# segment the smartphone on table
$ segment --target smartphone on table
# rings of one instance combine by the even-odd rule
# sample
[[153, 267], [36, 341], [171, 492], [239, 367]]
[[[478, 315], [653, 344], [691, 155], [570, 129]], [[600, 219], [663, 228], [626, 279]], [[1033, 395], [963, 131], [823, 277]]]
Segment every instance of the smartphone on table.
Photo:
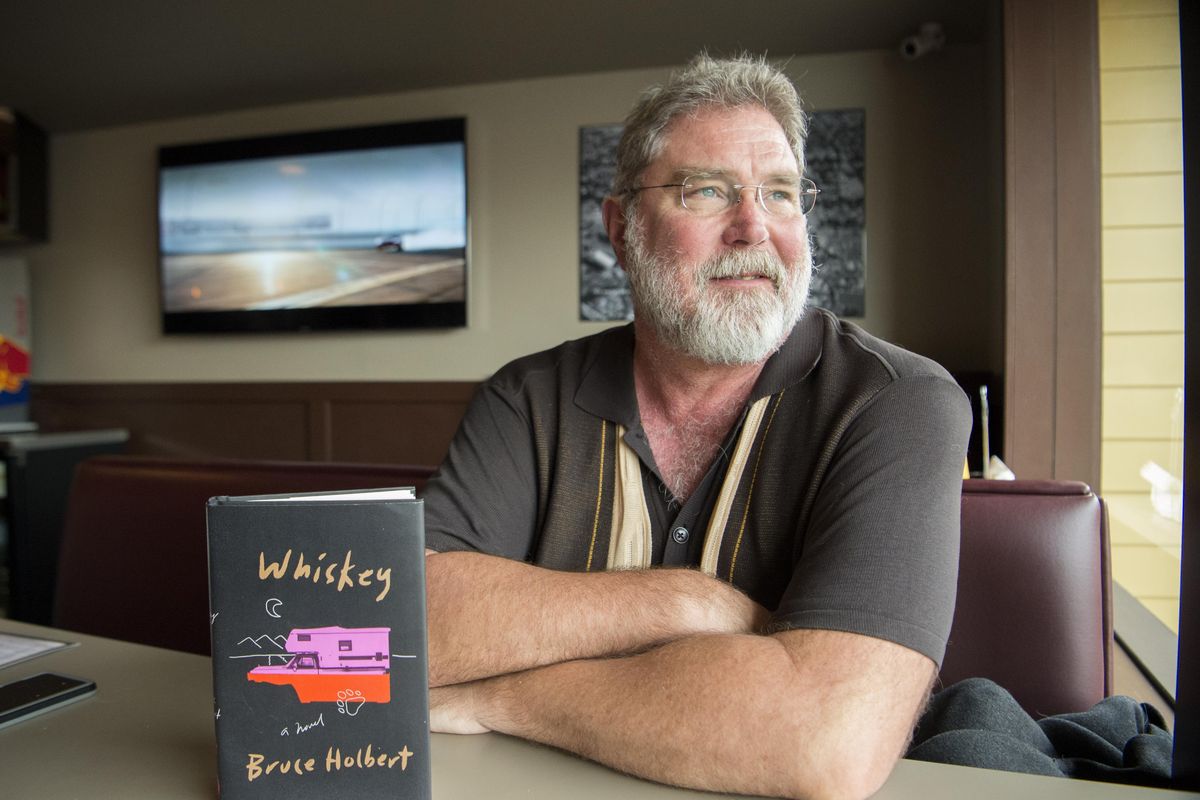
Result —
[[17, 722], [89, 696], [96, 691], [95, 681], [44, 672], [0, 685], [0, 729]]

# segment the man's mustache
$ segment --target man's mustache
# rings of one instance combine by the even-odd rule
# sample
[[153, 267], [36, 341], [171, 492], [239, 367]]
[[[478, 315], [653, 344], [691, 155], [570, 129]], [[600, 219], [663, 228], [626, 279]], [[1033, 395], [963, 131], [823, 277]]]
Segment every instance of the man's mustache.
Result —
[[697, 280], [702, 283], [712, 279], [735, 278], [750, 275], [758, 275], [770, 279], [777, 290], [784, 280], [785, 270], [780, 259], [768, 252], [737, 252], [721, 254], [706, 261], [697, 271]]

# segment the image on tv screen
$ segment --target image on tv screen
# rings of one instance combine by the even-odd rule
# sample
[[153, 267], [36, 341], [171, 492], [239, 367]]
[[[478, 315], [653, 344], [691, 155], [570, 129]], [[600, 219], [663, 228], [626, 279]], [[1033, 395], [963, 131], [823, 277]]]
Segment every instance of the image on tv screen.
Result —
[[[355, 314], [353, 309], [392, 310], [444, 304], [461, 310], [465, 304], [467, 228], [465, 145], [460, 135], [457, 141], [429, 141], [329, 151], [293, 146], [279, 149], [302, 152], [222, 159], [228, 148], [215, 147], [210, 159], [201, 145], [166, 152], [159, 169], [159, 233], [162, 303], [168, 330], [172, 319], [187, 321], [183, 329], [237, 329], [241, 319], [251, 329], [406, 326], [446, 318], [441, 314], [417, 313], [415, 320], [395, 325], [395, 314]], [[269, 139], [247, 141], [263, 145], [247, 152], [271, 151]], [[335, 131], [320, 136], [325, 145], [339, 141]]]

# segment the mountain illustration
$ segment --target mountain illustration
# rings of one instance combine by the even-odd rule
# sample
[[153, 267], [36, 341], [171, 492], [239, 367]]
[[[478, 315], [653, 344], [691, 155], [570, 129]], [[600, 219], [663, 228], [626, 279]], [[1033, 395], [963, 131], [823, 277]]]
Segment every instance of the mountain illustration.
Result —
[[229, 654], [228, 658], [266, 658], [269, 665], [275, 657], [286, 660], [293, 655], [285, 650], [287, 637], [283, 635], [262, 634], [257, 636], [247, 636], [236, 643], [234, 652]]

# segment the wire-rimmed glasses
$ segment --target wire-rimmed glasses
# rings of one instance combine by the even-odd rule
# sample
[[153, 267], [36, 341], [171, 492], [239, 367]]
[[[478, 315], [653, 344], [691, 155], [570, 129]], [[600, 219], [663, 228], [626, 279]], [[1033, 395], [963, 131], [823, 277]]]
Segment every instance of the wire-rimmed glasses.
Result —
[[630, 188], [630, 192], [661, 188], [679, 188], [679, 200], [681, 207], [696, 215], [707, 216], [723, 213], [741, 202], [743, 190], [754, 189], [756, 202], [771, 216], [789, 218], [806, 215], [811, 211], [821, 190], [810, 179], [785, 177], [772, 179], [758, 184], [737, 184], [722, 176], [695, 175], [685, 177], [682, 182]]

